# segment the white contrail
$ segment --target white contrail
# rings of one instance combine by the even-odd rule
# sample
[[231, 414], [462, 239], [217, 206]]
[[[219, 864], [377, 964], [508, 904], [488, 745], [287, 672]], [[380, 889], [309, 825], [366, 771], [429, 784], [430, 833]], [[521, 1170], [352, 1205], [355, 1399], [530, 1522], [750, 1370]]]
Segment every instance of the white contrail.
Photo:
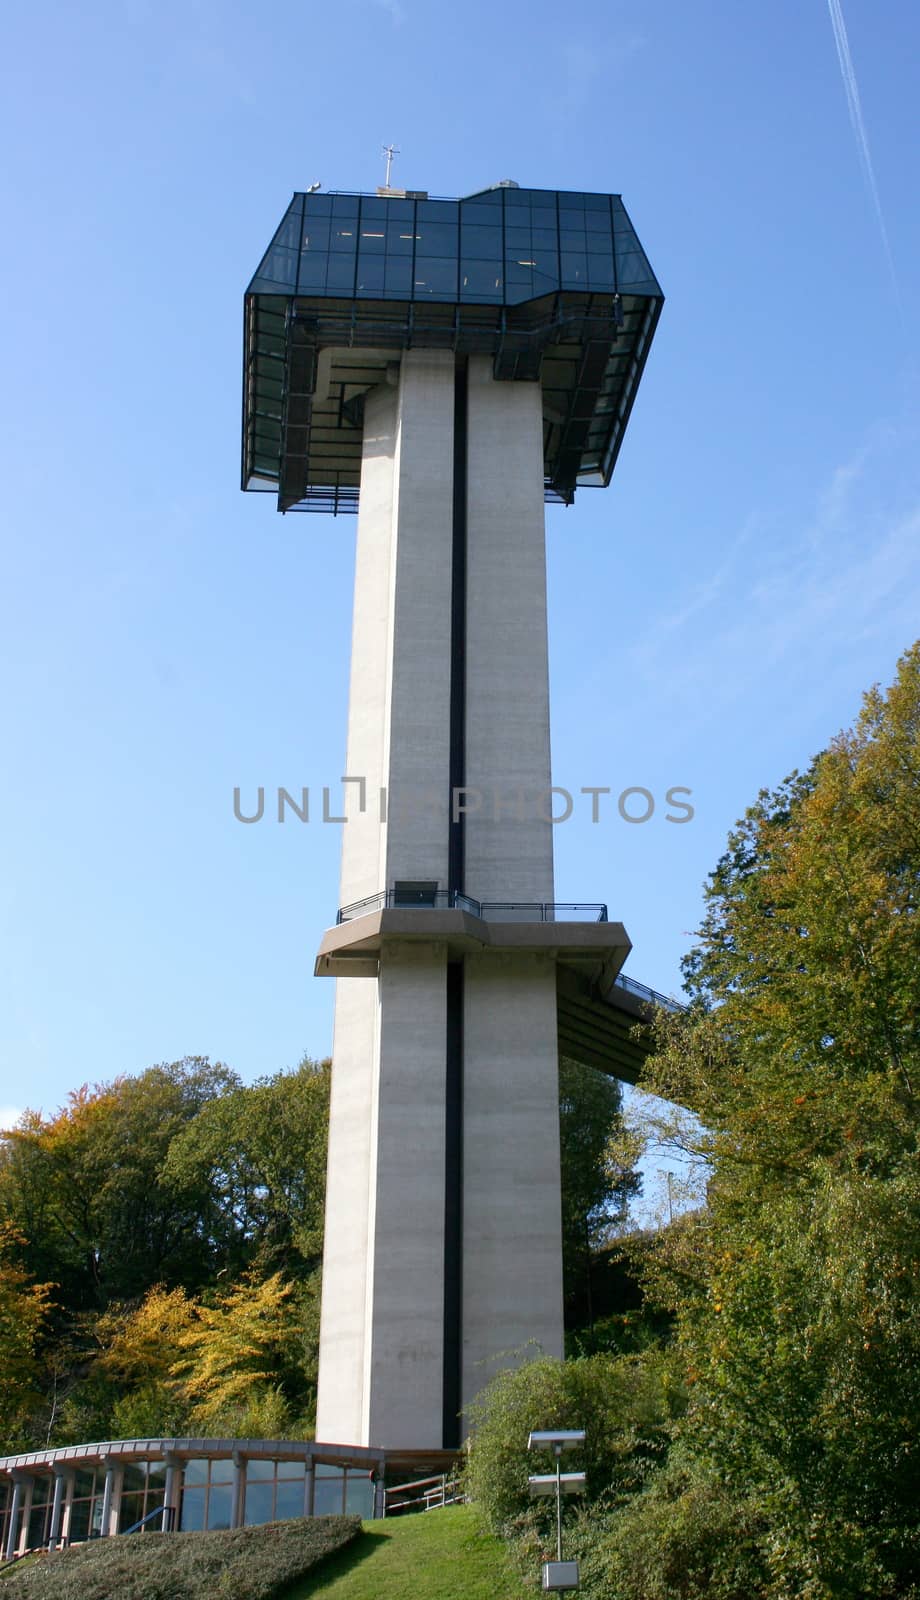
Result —
[[897, 301], [901, 303], [900, 291], [891, 247], [874, 170], [846, 28], [839, 0], [828, 0], [828, 4], [842, 78], [846, 94], [850, 120], [856, 140], [866, 181], [870, 192]]

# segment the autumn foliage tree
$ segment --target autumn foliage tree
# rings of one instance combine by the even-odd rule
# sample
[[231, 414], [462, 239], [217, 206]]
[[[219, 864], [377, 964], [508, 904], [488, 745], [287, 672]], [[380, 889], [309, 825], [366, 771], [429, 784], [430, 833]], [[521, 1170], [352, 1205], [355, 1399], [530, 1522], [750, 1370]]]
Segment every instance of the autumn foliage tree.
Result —
[[[741, 1522], [756, 1508], [769, 1532], [760, 1550], [779, 1595], [900, 1597], [920, 1591], [920, 1532], [916, 1493], [920, 1464], [916, 1419], [920, 1412], [920, 1177], [917, 1094], [920, 1072], [920, 644], [905, 654], [891, 689], [870, 691], [856, 725], [834, 739], [808, 772], [759, 797], [732, 835], [708, 886], [700, 942], [686, 965], [692, 1008], [686, 1016], [661, 1016], [646, 1087], [699, 1115], [703, 1130], [677, 1115], [661, 1135], [681, 1139], [709, 1163], [708, 1206], [660, 1236], [652, 1258], [651, 1291], [674, 1310], [692, 1400], [682, 1434], [683, 1460], [735, 1497]], [[644, 1593], [658, 1592], [646, 1571]]]

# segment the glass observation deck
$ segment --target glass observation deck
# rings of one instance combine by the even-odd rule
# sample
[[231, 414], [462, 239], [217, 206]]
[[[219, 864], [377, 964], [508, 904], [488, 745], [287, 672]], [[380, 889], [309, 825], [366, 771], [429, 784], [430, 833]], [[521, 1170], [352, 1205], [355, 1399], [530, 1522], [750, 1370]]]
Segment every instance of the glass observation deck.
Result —
[[277, 493], [279, 510], [356, 510], [359, 486], [364, 394], [384, 379], [395, 352], [412, 347], [489, 355], [497, 380], [540, 380], [543, 392], [545, 493], [552, 500], [570, 503], [577, 487], [608, 484], [664, 298], [619, 196], [498, 186], [457, 201], [404, 192], [296, 193], [245, 294], [243, 489]]

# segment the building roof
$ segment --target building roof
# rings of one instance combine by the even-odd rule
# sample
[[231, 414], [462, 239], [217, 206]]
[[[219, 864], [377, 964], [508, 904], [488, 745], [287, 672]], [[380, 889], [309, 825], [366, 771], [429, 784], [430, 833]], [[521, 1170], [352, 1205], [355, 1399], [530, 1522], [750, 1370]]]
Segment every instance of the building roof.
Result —
[[544, 462], [546, 497], [570, 503], [577, 487], [608, 484], [664, 297], [620, 196], [497, 186], [457, 201], [399, 192], [295, 194], [251, 281], [245, 296], [243, 488], [277, 493], [279, 509], [355, 510], [358, 495], [364, 393], [384, 378], [395, 353], [411, 346], [489, 355], [497, 380], [540, 380], [544, 398]]

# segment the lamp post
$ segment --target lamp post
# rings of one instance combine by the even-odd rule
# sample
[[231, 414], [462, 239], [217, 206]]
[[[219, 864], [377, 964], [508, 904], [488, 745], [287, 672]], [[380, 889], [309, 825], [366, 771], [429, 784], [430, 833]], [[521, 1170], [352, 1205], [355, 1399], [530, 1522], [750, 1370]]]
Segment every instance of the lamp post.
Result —
[[564, 1561], [562, 1557], [562, 1498], [564, 1494], [576, 1494], [584, 1491], [586, 1476], [584, 1472], [561, 1472], [561, 1459], [564, 1452], [585, 1441], [584, 1430], [531, 1431], [528, 1441], [528, 1450], [551, 1450], [555, 1463], [555, 1473], [529, 1476], [528, 1486], [532, 1496], [556, 1496], [556, 1561], [544, 1562], [542, 1570], [542, 1588], [544, 1592], [558, 1592], [575, 1590], [580, 1586], [578, 1560]]

